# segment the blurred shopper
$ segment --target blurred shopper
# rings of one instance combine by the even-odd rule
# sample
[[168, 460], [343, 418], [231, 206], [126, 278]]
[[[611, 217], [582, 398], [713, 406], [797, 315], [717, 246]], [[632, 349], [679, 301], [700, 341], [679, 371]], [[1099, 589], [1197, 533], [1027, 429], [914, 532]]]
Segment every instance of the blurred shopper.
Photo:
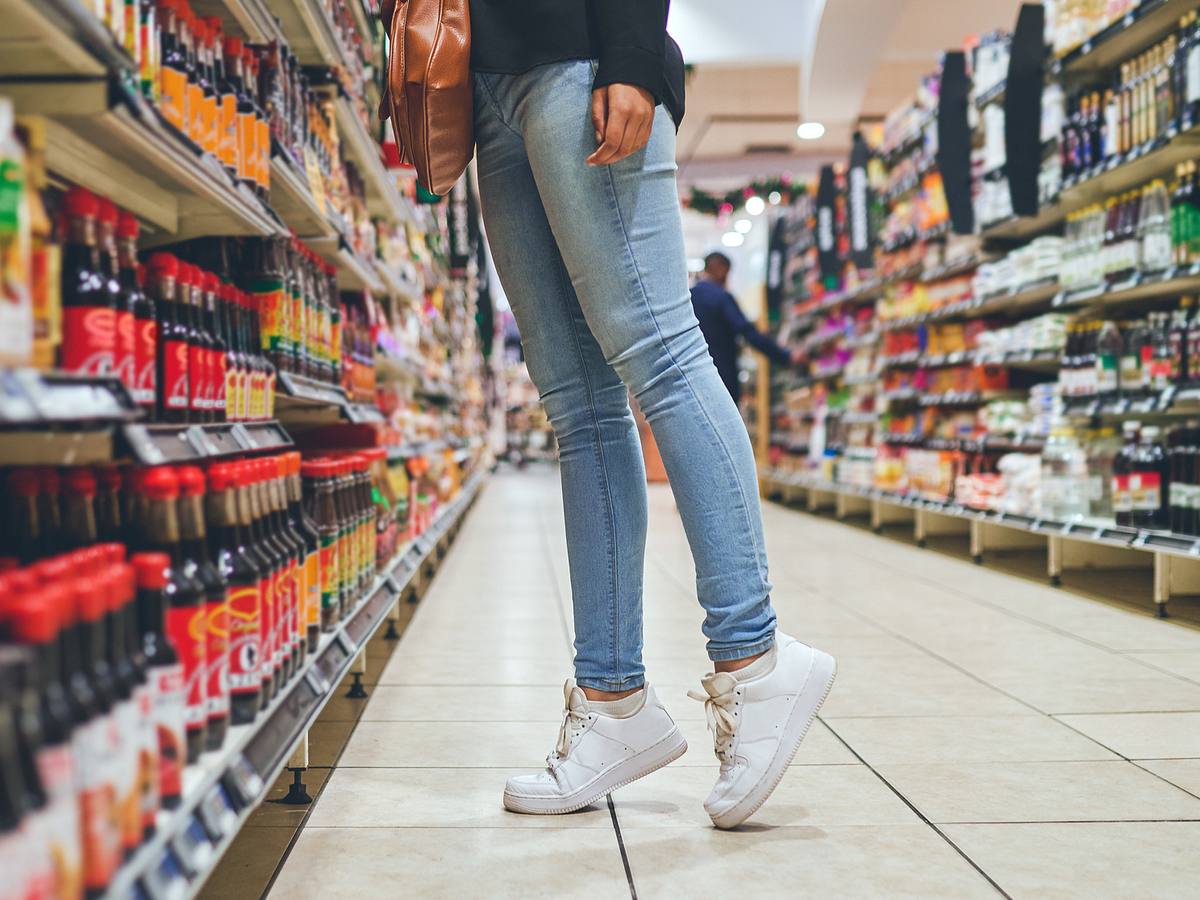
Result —
[[761, 353], [780, 365], [794, 365], [800, 361], [799, 351], [792, 352], [783, 347], [748, 320], [741, 310], [735, 298], [726, 288], [731, 266], [731, 260], [723, 253], [714, 252], [705, 257], [704, 277], [691, 290], [692, 305], [720, 378], [735, 401], [739, 400], [741, 391], [738, 371], [739, 341], [744, 340]]
[[685, 740], [646, 682], [642, 658], [643, 565], [647, 523], [646, 475], [626, 389], [632, 391], [654, 430], [692, 549], [713, 672], [703, 678], [704, 700], [722, 774], [705, 806], [716, 825], [732, 828], [757, 810], [781, 778], [834, 680], [834, 659], [775, 630], [752, 448], [738, 411], [713, 364], [690, 302], [675, 170], [675, 130], [683, 112], [683, 64], [678, 48], [665, 32], [668, 0], [471, 0], [478, 175], [483, 216], [500, 278], [519, 324], [529, 369], [558, 437], [576, 632], [575, 678], [565, 684], [565, 719], [543, 772], [509, 779], [503, 799], [509, 810], [550, 815], [578, 809], [676, 759], [686, 750]]

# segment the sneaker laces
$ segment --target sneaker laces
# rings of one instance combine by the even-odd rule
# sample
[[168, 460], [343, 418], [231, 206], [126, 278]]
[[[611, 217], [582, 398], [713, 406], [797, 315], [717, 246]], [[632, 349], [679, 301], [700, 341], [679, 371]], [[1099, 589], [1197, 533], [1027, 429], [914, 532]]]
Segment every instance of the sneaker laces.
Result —
[[554, 751], [547, 758], [547, 764], [552, 771], [568, 756], [573, 741], [582, 733], [589, 719], [589, 708], [586, 696], [573, 679], [567, 679], [564, 685], [564, 718], [559, 732]]
[[688, 697], [704, 703], [708, 730], [714, 735], [714, 750], [717, 757], [724, 763], [732, 763], [732, 742], [737, 726], [737, 719], [734, 711], [738, 701], [736, 694], [737, 680], [727, 673], [712, 673], [701, 679], [704, 692], [689, 690]]

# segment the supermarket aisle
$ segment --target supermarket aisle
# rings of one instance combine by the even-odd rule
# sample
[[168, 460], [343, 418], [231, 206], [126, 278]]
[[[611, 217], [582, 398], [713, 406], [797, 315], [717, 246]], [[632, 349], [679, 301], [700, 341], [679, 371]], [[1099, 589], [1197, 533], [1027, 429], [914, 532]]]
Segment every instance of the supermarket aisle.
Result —
[[654, 490], [647, 581], [647, 661], [649, 672], [692, 744], [686, 756], [667, 769], [614, 794], [612, 811], [602, 806], [562, 818], [517, 817], [500, 809], [505, 773], [535, 767], [551, 746], [558, 727], [562, 680], [569, 672], [569, 601], [556, 472], [548, 467], [499, 473], [487, 488], [369, 700], [366, 712], [273, 889], [273, 897], [628, 897], [631, 880], [641, 900], [730, 893], [749, 898], [806, 896], [818, 890], [845, 896], [1060, 896], [1169, 896], [1200, 876], [1200, 632], [1120, 610], [779, 507], [766, 511], [781, 625], [838, 655], [841, 676], [781, 789], [741, 833], [715, 832], [700, 806], [716, 773], [700, 705], [683, 696], [706, 669], [687, 547], [667, 489]]

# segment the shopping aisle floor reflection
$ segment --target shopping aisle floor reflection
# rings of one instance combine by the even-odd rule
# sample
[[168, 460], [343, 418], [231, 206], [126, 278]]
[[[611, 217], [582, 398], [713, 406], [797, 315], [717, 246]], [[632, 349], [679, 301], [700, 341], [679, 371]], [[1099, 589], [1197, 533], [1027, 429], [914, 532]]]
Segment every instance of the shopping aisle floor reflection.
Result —
[[778, 507], [765, 510], [780, 626], [838, 655], [840, 679], [780, 789], [748, 825], [733, 833], [715, 832], [700, 806], [717, 773], [700, 705], [684, 696], [707, 669], [690, 557], [669, 490], [653, 487], [646, 578], [646, 659], [650, 678], [687, 735], [691, 749], [677, 764], [613, 794], [611, 801], [566, 817], [524, 817], [502, 811], [499, 799], [507, 772], [534, 769], [553, 744], [560, 715], [562, 680], [570, 673], [570, 602], [557, 473], [551, 468], [503, 471], [491, 480], [372, 693], [360, 722], [270, 893], [275, 898], [629, 897], [686, 898], [733, 892], [740, 897], [853, 896], [1173, 897], [1191, 894], [1200, 878], [1200, 633]]

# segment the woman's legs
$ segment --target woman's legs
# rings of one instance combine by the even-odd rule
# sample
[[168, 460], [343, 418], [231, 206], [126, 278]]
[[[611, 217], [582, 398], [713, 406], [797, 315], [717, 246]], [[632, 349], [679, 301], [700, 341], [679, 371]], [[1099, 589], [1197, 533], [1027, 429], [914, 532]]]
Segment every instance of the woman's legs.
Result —
[[[605, 360], [635, 395], [656, 435], [695, 559], [698, 597], [706, 612], [704, 631], [713, 661], [740, 660], [760, 654], [772, 646], [775, 629], [752, 450], [738, 410], [719, 379], [691, 308], [675, 176], [673, 123], [661, 107], [647, 148], [610, 167], [588, 167], [584, 161], [596, 144], [589, 113], [593, 67], [586, 61], [543, 66], [521, 76], [477, 76], [477, 106], [491, 104], [490, 129], [503, 128], [523, 151], [531, 182], [501, 196], [500, 183], [512, 180], [517, 167], [499, 162], [491, 134], [480, 145], [481, 194], [485, 171], [491, 184], [483, 203], [493, 249], [502, 244], [496, 259], [507, 289], [530, 286], [531, 270], [547, 265], [528, 250], [528, 208], [542, 210], [556, 248], [553, 257], [565, 267], [585, 323]], [[599, 467], [606, 475], [606, 495], [629, 500], [642, 492], [642, 465], [610, 460]], [[534, 289], [525, 309], [515, 311], [524, 330], [544, 333], [545, 294]], [[595, 521], [605, 510], [580, 503], [567, 510]], [[604, 553], [641, 566], [641, 550], [615, 554], [611, 548]], [[547, 348], [560, 366], [567, 351], [559, 338]], [[640, 601], [617, 594], [617, 605], [640, 614]], [[580, 597], [575, 596], [577, 647], [583, 638]], [[617, 533], [590, 532], [617, 545], [626, 543], [618, 525]], [[572, 546], [573, 590], [576, 552]]]
[[646, 523], [645, 475], [638, 437], [624, 386], [607, 361], [586, 323], [542, 207], [521, 139], [497, 118], [485, 95], [477, 86], [477, 131], [481, 206], [495, 263], [519, 325], [528, 366], [558, 438], [573, 601], [577, 684], [595, 691], [618, 692], [640, 687], [645, 682], [642, 658], [642, 585]]

